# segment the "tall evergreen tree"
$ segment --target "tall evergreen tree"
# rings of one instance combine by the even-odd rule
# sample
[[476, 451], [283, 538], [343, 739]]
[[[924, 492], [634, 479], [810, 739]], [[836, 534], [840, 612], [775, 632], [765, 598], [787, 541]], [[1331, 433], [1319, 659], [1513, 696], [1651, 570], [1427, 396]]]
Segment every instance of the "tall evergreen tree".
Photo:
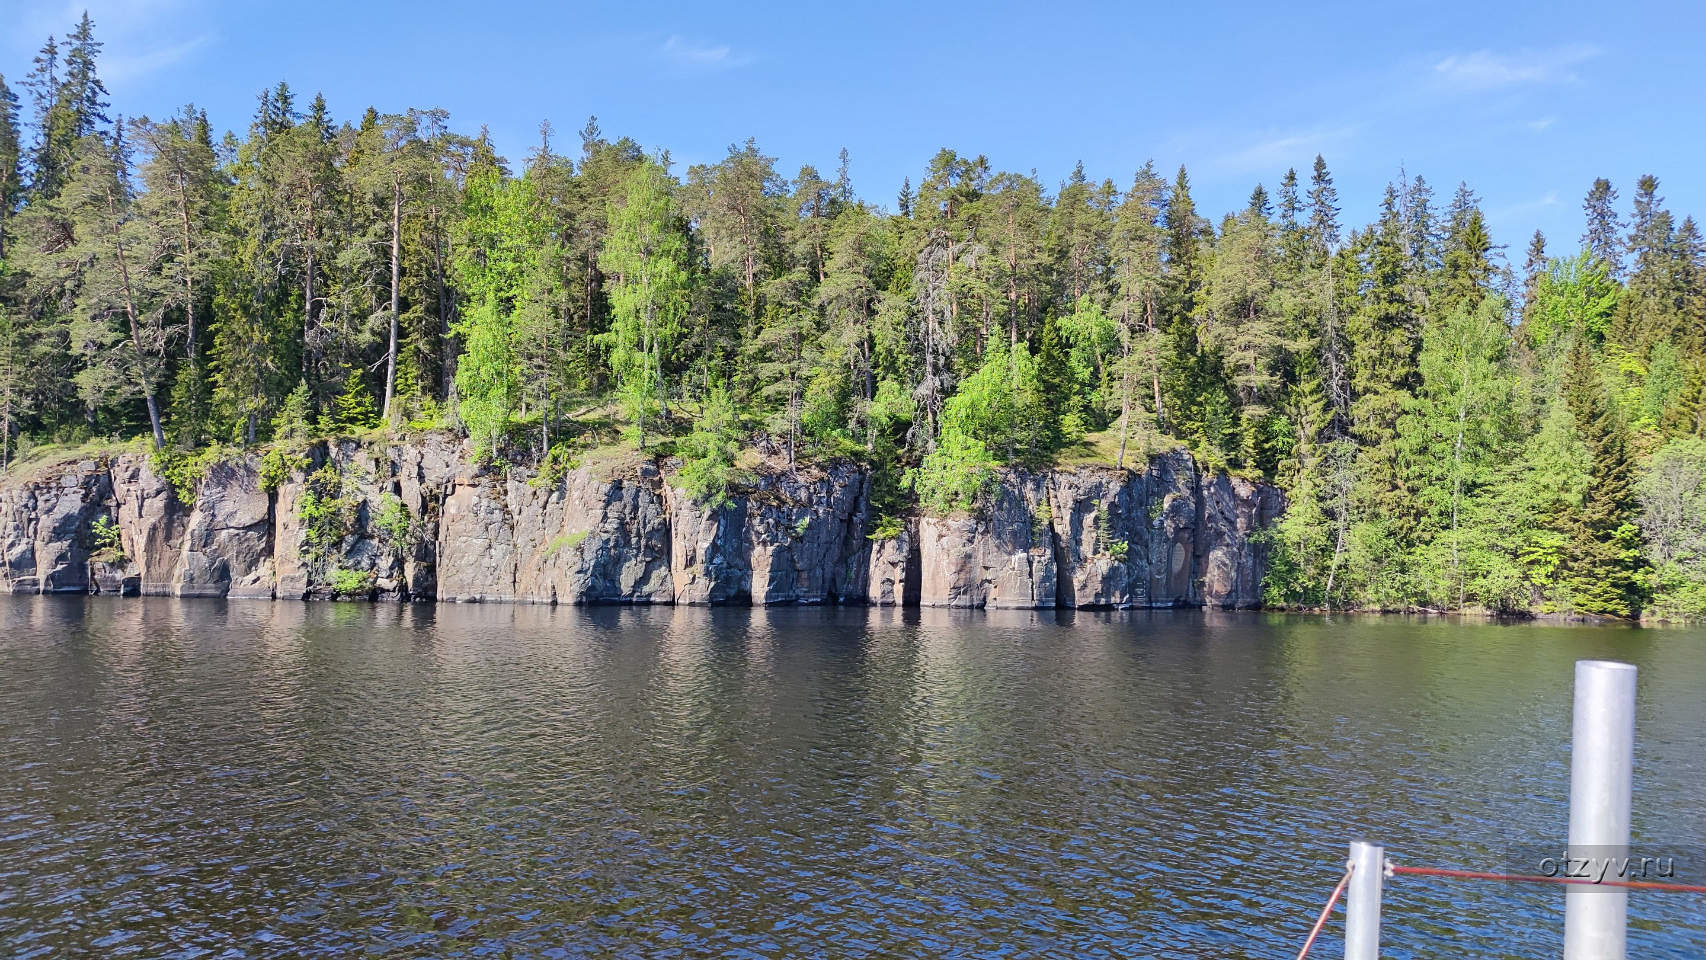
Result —
[[1638, 615], [1643, 599], [1643, 563], [1639, 530], [1634, 521], [1634, 470], [1625, 429], [1605, 391], [1596, 360], [1580, 340], [1570, 355], [1563, 390], [1578, 432], [1588, 454], [1587, 485], [1579, 505], [1559, 520], [1568, 543], [1564, 583], [1571, 608], [1580, 612], [1623, 617]]
[[1621, 223], [1615, 208], [1618, 193], [1607, 178], [1597, 178], [1593, 183], [1583, 203], [1586, 226], [1580, 245], [1591, 255], [1606, 264], [1608, 272], [1614, 278], [1621, 276], [1622, 256]]

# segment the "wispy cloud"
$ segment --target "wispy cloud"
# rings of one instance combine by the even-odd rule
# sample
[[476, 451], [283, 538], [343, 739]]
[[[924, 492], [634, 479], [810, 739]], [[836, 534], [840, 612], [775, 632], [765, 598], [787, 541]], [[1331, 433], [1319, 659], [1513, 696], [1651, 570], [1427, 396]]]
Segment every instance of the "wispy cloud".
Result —
[[1526, 126], [1530, 131], [1538, 133], [1543, 132], [1555, 125], [1557, 118], [1554, 116], [1545, 116], [1527, 122]]
[[1577, 79], [1573, 68], [1599, 55], [1598, 48], [1584, 44], [1572, 44], [1541, 50], [1528, 50], [1504, 53], [1488, 50], [1449, 55], [1432, 64], [1431, 79], [1434, 84], [1455, 92], [1482, 92], [1523, 86], [1567, 82]]
[[1329, 153], [1349, 142], [1356, 135], [1356, 126], [1345, 125], [1278, 132], [1264, 139], [1219, 152], [1215, 165], [1229, 172], [1253, 172], [1276, 173], [1290, 166], [1301, 167], [1318, 153]]
[[1498, 207], [1489, 211], [1488, 216], [1496, 221], [1509, 221], [1530, 218], [1546, 210], [1560, 206], [1561, 202], [1558, 191], [1549, 191], [1537, 198]]
[[132, 81], [180, 62], [195, 51], [209, 44], [212, 39], [212, 34], [202, 34], [186, 41], [133, 54], [104, 57], [101, 70], [104, 79], [110, 83], [123, 83]]
[[664, 57], [680, 65], [705, 69], [724, 69], [742, 66], [750, 62], [751, 57], [735, 52], [728, 44], [707, 44], [697, 43], [678, 35], [671, 35], [663, 44], [660, 51]]

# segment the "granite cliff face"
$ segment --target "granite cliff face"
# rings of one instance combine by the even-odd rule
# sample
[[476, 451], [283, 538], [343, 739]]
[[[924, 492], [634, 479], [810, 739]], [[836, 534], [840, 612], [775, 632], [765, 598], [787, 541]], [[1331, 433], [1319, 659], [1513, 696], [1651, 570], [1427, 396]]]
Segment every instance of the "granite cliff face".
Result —
[[[0, 483], [0, 592], [102, 592], [264, 598], [362, 596], [451, 601], [728, 604], [825, 603], [1011, 608], [1247, 607], [1259, 604], [1265, 557], [1251, 536], [1272, 522], [1284, 505], [1276, 490], [1238, 478], [1202, 473], [1182, 451], [1158, 456], [1140, 471], [1092, 468], [1005, 472], [990, 506], [979, 517], [915, 517], [895, 537], [873, 541], [867, 473], [853, 464], [763, 472], [720, 506], [699, 505], [651, 465], [612, 477], [577, 469], [548, 484], [520, 471], [502, 473], [470, 466], [453, 440], [437, 436], [414, 443], [367, 447], [348, 440], [319, 444], [267, 484], [261, 458], [248, 454], [213, 465], [187, 505], [141, 455], [81, 461]], [[91, 528], [105, 517], [117, 524], [124, 558], [98, 555]]]

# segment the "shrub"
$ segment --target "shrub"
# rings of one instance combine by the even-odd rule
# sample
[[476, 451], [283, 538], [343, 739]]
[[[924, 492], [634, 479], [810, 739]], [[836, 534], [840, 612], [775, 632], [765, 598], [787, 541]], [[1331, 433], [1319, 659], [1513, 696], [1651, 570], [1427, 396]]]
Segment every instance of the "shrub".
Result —
[[120, 528], [110, 516], [100, 516], [92, 523], [90, 530], [92, 543], [94, 548], [90, 558], [96, 561], [114, 565], [123, 563], [126, 558], [122, 548]]
[[282, 448], [275, 447], [269, 450], [262, 456], [259, 471], [260, 488], [265, 492], [274, 493], [294, 472], [306, 470], [310, 463], [307, 457], [299, 454], [294, 454]]
[[413, 542], [414, 537], [412, 519], [407, 505], [396, 494], [386, 493], [381, 498], [378, 509], [373, 517], [373, 524], [383, 540], [395, 550], [400, 551]]
[[321, 567], [354, 528], [358, 505], [355, 499], [342, 497], [343, 477], [328, 463], [309, 476], [298, 513], [302, 526], [301, 538], [303, 558], [311, 568]]
[[919, 467], [907, 472], [905, 482], [915, 493], [926, 511], [937, 514], [947, 514], [976, 511], [994, 490], [996, 483], [995, 460], [983, 442], [952, 428], [945, 428], [936, 449], [925, 457]]
[[879, 541], [897, 538], [905, 529], [904, 522], [901, 517], [891, 514], [884, 514], [877, 517], [871, 532], [867, 535], [867, 539]]
[[539, 463], [537, 475], [528, 482], [533, 487], [546, 487], [553, 486], [568, 472], [579, 466], [575, 444], [568, 442], [559, 442], [552, 445]]
[[155, 470], [172, 488], [178, 500], [187, 507], [195, 503], [198, 488], [213, 466], [229, 455], [231, 451], [218, 447], [210, 447], [197, 452], [186, 452], [167, 448], [154, 451], [151, 455], [151, 462]]
[[332, 569], [329, 576], [329, 584], [335, 596], [350, 597], [367, 595], [374, 589], [376, 578], [372, 571], [360, 571], [341, 568]]
[[705, 403], [701, 418], [695, 430], [681, 441], [682, 466], [677, 480], [695, 501], [710, 507], [719, 507], [729, 502], [729, 488], [738, 475], [734, 465], [739, 451], [738, 418], [733, 401], [721, 387], [712, 390]]

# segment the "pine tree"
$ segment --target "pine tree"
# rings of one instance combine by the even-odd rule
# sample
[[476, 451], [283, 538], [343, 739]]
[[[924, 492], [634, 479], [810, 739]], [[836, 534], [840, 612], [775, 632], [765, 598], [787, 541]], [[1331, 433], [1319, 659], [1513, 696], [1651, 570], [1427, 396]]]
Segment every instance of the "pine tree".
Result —
[[1164, 275], [1165, 230], [1161, 221], [1166, 207], [1166, 184], [1150, 161], [1138, 171], [1115, 216], [1115, 227], [1109, 243], [1114, 287], [1113, 311], [1118, 321], [1121, 356], [1119, 365], [1120, 395], [1120, 442], [1115, 464], [1123, 468], [1134, 408], [1148, 400], [1150, 421], [1158, 428], [1166, 424], [1161, 385]]

